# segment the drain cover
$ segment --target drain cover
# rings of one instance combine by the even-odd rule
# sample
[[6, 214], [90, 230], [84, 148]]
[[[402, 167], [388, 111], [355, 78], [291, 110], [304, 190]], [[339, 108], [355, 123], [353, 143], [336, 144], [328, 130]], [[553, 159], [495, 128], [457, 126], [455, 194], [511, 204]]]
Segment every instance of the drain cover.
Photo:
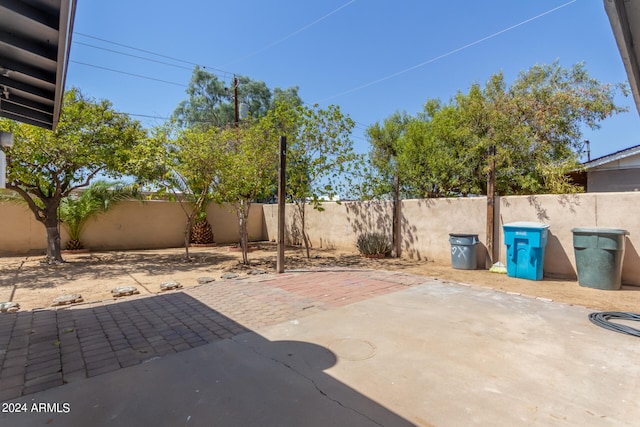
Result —
[[341, 339], [335, 340], [329, 343], [328, 347], [339, 357], [346, 360], [356, 361], [368, 359], [374, 356], [376, 351], [376, 346], [368, 341], [349, 338]]
[[210, 283], [215, 281], [216, 279], [212, 277], [204, 276], [206, 277], [201, 277], [197, 278], [198, 285], [199, 284], [205, 284]]

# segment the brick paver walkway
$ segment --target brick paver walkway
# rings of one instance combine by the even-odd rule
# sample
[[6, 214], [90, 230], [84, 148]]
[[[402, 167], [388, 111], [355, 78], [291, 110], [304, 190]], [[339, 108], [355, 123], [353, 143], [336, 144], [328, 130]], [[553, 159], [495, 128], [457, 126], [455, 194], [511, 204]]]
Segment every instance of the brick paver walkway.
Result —
[[91, 377], [227, 338], [268, 325], [279, 323], [399, 290], [428, 281], [426, 277], [379, 271], [320, 271], [288, 273], [281, 275], [266, 275], [219, 281], [174, 292], [97, 303], [81, 304], [62, 309], [50, 309], [0, 314], [0, 401], [52, 388], [80, 378]]

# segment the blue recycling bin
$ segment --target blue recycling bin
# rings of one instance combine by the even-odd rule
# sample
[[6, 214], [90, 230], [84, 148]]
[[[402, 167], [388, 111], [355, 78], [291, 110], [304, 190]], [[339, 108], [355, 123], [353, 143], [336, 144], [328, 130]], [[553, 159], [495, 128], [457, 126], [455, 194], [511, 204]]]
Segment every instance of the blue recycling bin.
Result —
[[542, 280], [543, 276], [544, 252], [547, 242], [549, 225], [541, 223], [531, 222], [515, 222], [503, 225], [504, 237], [504, 241], [507, 248], [506, 256], [507, 260], [507, 275], [511, 277], [516, 277], [531, 280]]

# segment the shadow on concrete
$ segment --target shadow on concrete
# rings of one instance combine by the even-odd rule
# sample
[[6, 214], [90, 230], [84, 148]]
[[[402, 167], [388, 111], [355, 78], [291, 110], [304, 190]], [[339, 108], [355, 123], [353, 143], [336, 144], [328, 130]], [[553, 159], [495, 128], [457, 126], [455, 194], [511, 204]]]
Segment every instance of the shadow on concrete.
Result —
[[[36, 362], [46, 383], [41, 383], [36, 393], [38, 381], [31, 380], [22, 397], [6, 398], [14, 404], [26, 404], [30, 411], [19, 413], [0, 413], [0, 425], [27, 426], [50, 424], [59, 425], [128, 426], [150, 425], [157, 426], [246, 426], [333, 425], [356, 426], [412, 426], [409, 422], [324, 372], [336, 363], [337, 356], [328, 349], [318, 345], [294, 341], [270, 341], [188, 295], [178, 292], [94, 307], [36, 311], [3, 315], [0, 333], [12, 335], [2, 356], [14, 360], [17, 353], [24, 353], [25, 378], [35, 376], [29, 367]], [[43, 356], [61, 362], [50, 367], [51, 373], [43, 371]], [[46, 411], [31, 410], [33, 402], [52, 404]]]

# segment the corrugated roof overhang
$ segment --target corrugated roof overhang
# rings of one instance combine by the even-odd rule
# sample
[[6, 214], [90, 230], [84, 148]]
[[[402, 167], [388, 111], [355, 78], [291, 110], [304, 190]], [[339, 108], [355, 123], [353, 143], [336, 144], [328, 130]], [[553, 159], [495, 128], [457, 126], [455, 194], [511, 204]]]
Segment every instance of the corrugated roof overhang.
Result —
[[604, 0], [605, 7], [626, 71], [638, 112], [640, 113], [640, 68], [639, 64], [640, 52], [640, 44], [636, 43], [635, 40], [640, 40], [640, 2], [636, 1], [622, 0]]
[[62, 104], [76, 5], [76, 0], [0, 0], [0, 116], [54, 130], [59, 118]]

